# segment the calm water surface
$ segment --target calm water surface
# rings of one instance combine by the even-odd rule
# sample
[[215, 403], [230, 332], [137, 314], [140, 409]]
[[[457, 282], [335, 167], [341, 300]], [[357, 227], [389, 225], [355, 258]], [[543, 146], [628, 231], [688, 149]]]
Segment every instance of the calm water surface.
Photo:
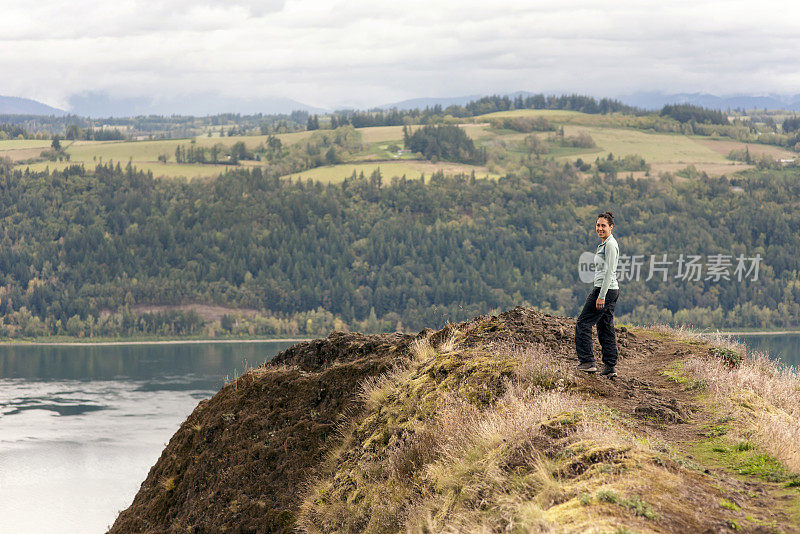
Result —
[[755, 350], [767, 353], [774, 358], [794, 367], [800, 370], [800, 334], [778, 334], [776, 335], [745, 335], [735, 336], [743, 341], [750, 347]]
[[200, 400], [211, 396], [229, 379], [239, 375], [244, 369], [259, 365], [293, 343], [236, 343], [214, 344], [55, 347], [51, 346], [0, 346], [0, 533], [102, 533], [114, 520], [118, 512], [128, 506], [166, 443]]

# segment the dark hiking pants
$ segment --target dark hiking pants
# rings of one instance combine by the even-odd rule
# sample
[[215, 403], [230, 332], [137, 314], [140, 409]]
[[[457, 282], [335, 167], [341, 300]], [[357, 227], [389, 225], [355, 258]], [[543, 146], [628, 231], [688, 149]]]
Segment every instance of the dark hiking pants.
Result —
[[616, 339], [613, 320], [613, 312], [618, 298], [619, 290], [611, 289], [607, 290], [604, 309], [597, 309], [595, 304], [601, 288], [595, 286], [586, 300], [583, 308], [577, 320], [575, 335], [576, 349], [579, 361], [583, 363], [594, 363], [594, 357], [592, 351], [592, 326], [596, 324], [602, 352], [602, 360], [605, 365], [616, 366], [618, 357]]

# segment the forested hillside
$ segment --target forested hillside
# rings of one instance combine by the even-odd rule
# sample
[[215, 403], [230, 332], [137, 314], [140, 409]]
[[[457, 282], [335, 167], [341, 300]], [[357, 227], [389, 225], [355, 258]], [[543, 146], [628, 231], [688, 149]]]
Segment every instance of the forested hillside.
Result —
[[[436, 175], [425, 181], [356, 176], [334, 185], [293, 182], [266, 175], [260, 168], [231, 172], [212, 181], [186, 182], [156, 179], [129, 166], [68, 167], [64, 172], [33, 173], [0, 169], [0, 216], [4, 224], [0, 250], [0, 306], [6, 335], [74, 335], [201, 334], [200, 317], [175, 311], [136, 316], [133, 306], [202, 303], [257, 310], [256, 317], [224, 317], [221, 332], [266, 335], [319, 334], [332, 328], [417, 329], [524, 303], [565, 314], [577, 313], [589, 287], [578, 280], [578, 255], [595, 247], [594, 223], [597, 212], [609, 209], [617, 214], [616, 234], [623, 254], [644, 256], [641, 278], [624, 280], [617, 314], [621, 320], [684, 322], [706, 327], [795, 327], [800, 325], [800, 212], [796, 207], [800, 192], [797, 169], [752, 171], [734, 180], [699, 177], [677, 183], [671, 178], [640, 180], [598, 177], [582, 181], [574, 165], [531, 160], [521, 172], [495, 181]], [[681, 277], [673, 264], [668, 275], [658, 271], [646, 282], [651, 254], [672, 260], [697, 254], [707, 263], [713, 255], [729, 256], [728, 278]], [[739, 282], [734, 271], [737, 255], [749, 257], [762, 256], [757, 281], [752, 272]]]

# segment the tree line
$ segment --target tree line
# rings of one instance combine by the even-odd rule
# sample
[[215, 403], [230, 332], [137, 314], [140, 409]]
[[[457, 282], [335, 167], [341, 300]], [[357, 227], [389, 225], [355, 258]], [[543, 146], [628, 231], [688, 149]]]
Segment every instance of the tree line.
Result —
[[[199, 145], [193, 140], [188, 146], [180, 145], [176, 146], [174, 154], [176, 163], [197, 164], [215, 164], [236, 165], [242, 160], [254, 160], [258, 158], [252, 151], [248, 150], [244, 142], [240, 141], [228, 146], [221, 143], [216, 143], [209, 147]], [[159, 160], [165, 163], [168, 159], [167, 155], [160, 155]]]
[[[350, 125], [357, 128], [380, 126], [398, 126], [408, 124], [426, 124], [439, 122], [446, 116], [461, 118], [472, 117], [494, 112], [527, 109], [570, 110], [593, 114], [605, 114], [617, 112], [631, 114], [645, 114], [642, 110], [609, 98], [597, 99], [584, 95], [555, 95], [535, 94], [531, 95], [504, 96], [494, 95], [480, 98], [463, 105], [452, 105], [444, 107], [439, 104], [423, 108], [403, 109], [376, 109], [364, 111], [350, 110], [339, 110], [328, 114], [327, 123], [332, 128], [344, 125]], [[309, 116], [307, 126], [309, 130], [322, 128], [319, 115]]]
[[671, 105], [667, 104], [661, 110], [659, 115], [671, 117], [681, 123], [693, 122], [700, 124], [705, 124], [726, 125], [730, 123], [726, 114], [719, 110], [714, 110], [690, 104], [677, 104]]
[[52, 116], [1, 114], [0, 123], [20, 127], [37, 139], [45, 139], [57, 135], [65, 139], [69, 135], [74, 139], [113, 140], [119, 131], [123, 138], [135, 138], [148, 137], [153, 139], [194, 137], [212, 131], [222, 135], [230, 134], [243, 135], [265, 135], [305, 130], [308, 115], [307, 111], [294, 111], [287, 114], [250, 114], [226, 113], [200, 117], [175, 115], [169, 116], [153, 115], [130, 117], [89, 118], [75, 115]]
[[96, 129], [91, 125], [84, 129], [76, 124], [71, 124], [66, 128], [65, 139], [70, 140], [92, 140], [99, 141], [126, 140], [126, 135], [118, 128], [100, 128]]
[[0, 123], [0, 140], [13, 139], [35, 139], [36, 137], [21, 126], [17, 124]]

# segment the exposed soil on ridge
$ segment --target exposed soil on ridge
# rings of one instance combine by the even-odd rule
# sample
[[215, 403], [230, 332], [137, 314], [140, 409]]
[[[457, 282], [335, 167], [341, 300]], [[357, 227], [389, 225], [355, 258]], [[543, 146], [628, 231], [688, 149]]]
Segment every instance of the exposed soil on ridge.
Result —
[[[367, 335], [334, 332], [326, 338], [294, 345], [267, 363], [223, 387], [213, 398], [201, 401], [167, 445], [157, 463], [151, 469], [130, 507], [121, 513], [109, 532], [234, 532], [243, 533], [292, 531], [300, 494], [329, 449], [338, 441], [337, 427], [362, 409], [357, 392], [366, 378], [384, 373], [408, 353], [414, 339], [428, 336], [433, 344], [443, 342], [454, 327], [461, 333], [460, 343], [469, 346], [542, 344], [556, 357], [574, 362], [574, 319], [543, 314], [521, 306], [497, 316], [482, 316], [438, 331], [424, 330], [415, 336], [400, 334]], [[680, 447], [700, 438], [712, 415], [696, 404], [693, 394], [661, 374], [664, 369], [692, 352], [708, 351], [707, 347], [654, 337], [643, 332], [617, 328], [620, 376], [613, 381], [576, 372], [577, 389], [636, 421], [640, 432]], [[778, 497], [767, 488], [745, 487], [751, 496], [745, 508], [763, 521], [782, 526], [784, 531], [796, 532], [779, 509]], [[701, 518], [663, 517], [674, 532], [693, 531], [726, 532], [733, 528], [709, 511]], [[720, 469], [697, 473], [697, 484], [733, 491], [747, 484]], [[680, 497], [702, 509], [703, 503], [689, 486]]]

